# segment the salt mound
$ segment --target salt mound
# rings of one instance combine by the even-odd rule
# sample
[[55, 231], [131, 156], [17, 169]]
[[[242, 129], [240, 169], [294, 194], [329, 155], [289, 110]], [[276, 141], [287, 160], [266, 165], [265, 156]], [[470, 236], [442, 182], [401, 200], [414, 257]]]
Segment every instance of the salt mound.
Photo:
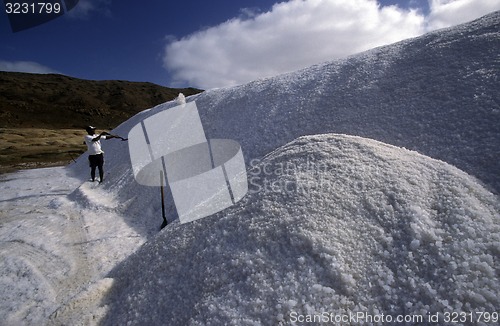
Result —
[[500, 210], [498, 198], [480, 186], [474, 178], [447, 164], [410, 151], [359, 137], [328, 134], [300, 138], [274, 151], [259, 162], [254, 161], [249, 171], [250, 193], [237, 205], [215, 215], [186, 225], [172, 224], [112, 271], [114, 285], [105, 302], [108, 312], [103, 324], [152, 324], [167, 323], [171, 325], [275, 325], [280, 321], [287, 323], [304, 315], [364, 313], [374, 315], [420, 315], [426, 318], [432, 314], [450, 311], [497, 311], [500, 304]]

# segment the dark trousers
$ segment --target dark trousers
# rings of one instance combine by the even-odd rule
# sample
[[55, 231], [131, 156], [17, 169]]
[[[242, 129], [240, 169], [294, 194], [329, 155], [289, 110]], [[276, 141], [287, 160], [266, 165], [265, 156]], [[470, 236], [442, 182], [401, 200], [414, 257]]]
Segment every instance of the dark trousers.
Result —
[[95, 179], [95, 175], [96, 167], [98, 168], [99, 172], [100, 181], [102, 182], [104, 173], [103, 169], [104, 161], [104, 157], [102, 153], [101, 154], [93, 155], [89, 155], [89, 162], [91, 170], [91, 177], [93, 182]]

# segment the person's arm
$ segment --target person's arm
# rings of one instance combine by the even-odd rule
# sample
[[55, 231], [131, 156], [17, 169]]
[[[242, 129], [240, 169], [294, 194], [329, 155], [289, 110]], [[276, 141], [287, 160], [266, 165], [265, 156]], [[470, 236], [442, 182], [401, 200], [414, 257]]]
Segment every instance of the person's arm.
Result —
[[93, 138], [92, 140], [93, 142], [98, 141], [100, 140], [102, 136], [106, 136], [105, 139], [114, 138], [110, 136], [109, 133], [105, 132], [101, 132], [98, 136]]
[[106, 136], [105, 137], [104, 139], [108, 140], [109, 139], [115, 138], [120, 139], [123, 141], [129, 140], [120, 136], [111, 134], [107, 132], [101, 132], [98, 136], [92, 139], [92, 141], [96, 141], [100, 140], [102, 136]]
[[105, 132], [106, 138], [106, 139], [110, 139], [114, 138], [121, 139], [123, 141], [127, 141], [128, 139], [122, 137], [117, 135], [115, 135]]

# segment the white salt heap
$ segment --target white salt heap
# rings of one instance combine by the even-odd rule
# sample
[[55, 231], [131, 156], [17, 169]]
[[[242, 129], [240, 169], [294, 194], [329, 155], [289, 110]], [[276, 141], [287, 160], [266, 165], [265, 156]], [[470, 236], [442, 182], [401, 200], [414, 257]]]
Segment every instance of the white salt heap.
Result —
[[276, 325], [278, 321], [290, 321], [294, 314], [307, 314], [363, 312], [374, 314], [419, 315], [449, 311], [497, 311], [500, 304], [500, 219], [498, 198], [481, 187], [473, 178], [451, 166], [410, 151], [357, 137], [338, 135], [320, 135], [301, 138], [273, 152], [250, 170], [251, 192], [241, 203], [226, 211], [187, 225], [174, 224], [146, 244], [110, 274], [115, 279], [113, 289], [104, 301], [109, 310], [103, 324], [150, 324], [167, 321], [174, 325]]

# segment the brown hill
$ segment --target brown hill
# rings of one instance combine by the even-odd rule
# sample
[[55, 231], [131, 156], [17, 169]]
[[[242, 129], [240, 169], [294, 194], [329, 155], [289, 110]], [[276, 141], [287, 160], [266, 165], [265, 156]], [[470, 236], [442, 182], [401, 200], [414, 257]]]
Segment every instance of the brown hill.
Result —
[[119, 81], [94, 81], [78, 79], [62, 75], [50, 74], [33, 74], [9, 72], [0, 72], [0, 127], [9, 128], [78, 128], [90, 124], [95, 125], [101, 128], [112, 129], [135, 114], [143, 110], [173, 99], [181, 92], [188, 96], [202, 91], [193, 88], [177, 89], [167, 88], [152, 83]]
[[173, 99], [181, 92], [187, 96], [202, 92], [193, 88], [178, 89], [168, 88], [150, 83], [119, 81], [97, 81], [83, 80], [55, 74], [36, 74], [0, 72], [0, 174], [21, 169], [66, 164], [86, 151], [86, 147], [81, 143], [85, 132], [83, 128], [87, 125], [95, 125], [101, 130], [112, 129], [142, 110]]

